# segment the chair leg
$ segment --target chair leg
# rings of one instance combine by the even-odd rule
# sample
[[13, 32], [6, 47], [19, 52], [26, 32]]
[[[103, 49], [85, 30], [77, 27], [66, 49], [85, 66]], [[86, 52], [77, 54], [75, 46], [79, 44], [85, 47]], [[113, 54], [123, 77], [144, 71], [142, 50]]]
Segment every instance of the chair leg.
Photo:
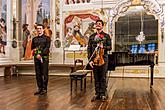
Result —
[[77, 80], [76, 78], [75, 82], [76, 90], [77, 88]]
[[86, 76], [84, 79], [84, 89], [86, 92]]
[[71, 92], [72, 90], [72, 79], [69, 81], [71, 81], [70, 84]]
[[93, 76], [93, 72], [91, 72], [91, 84], [92, 82]]
[[82, 90], [83, 79], [81, 79], [81, 84], [80, 82], [81, 86], [81, 92]]

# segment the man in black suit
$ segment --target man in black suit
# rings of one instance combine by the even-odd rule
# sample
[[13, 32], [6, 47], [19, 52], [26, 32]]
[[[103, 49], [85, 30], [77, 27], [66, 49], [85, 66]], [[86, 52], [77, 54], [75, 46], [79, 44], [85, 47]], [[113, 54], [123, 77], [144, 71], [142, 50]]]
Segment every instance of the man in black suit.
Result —
[[50, 37], [44, 35], [44, 26], [42, 24], [38, 24], [37, 27], [38, 36], [34, 37], [32, 40], [32, 44], [31, 48], [33, 51], [34, 60], [36, 76], [37, 83], [38, 89], [39, 90], [35, 92], [34, 95], [40, 95], [38, 94], [42, 95], [46, 93], [47, 93], [48, 79], [48, 75], [49, 59], [49, 55], [50, 41], [51, 43]]
[[108, 70], [108, 55], [107, 51], [110, 51], [111, 49], [111, 41], [110, 37], [107, 33], [103, 32], [103, 30], [104, 22], [101, 20], [97, 20], [96, 23], [96, 28], [97, 32], [91, 35], [89, 38], [88, 46], [87, 50], [88, 54], [89, 64], [93, 69], [95, 82], [95, 95], [92, 99], [91, 101], [93, 101], [97, 99], [102, 99], [100, 100], [105, 101], [108, 97], [107, 91], [106, 74]]

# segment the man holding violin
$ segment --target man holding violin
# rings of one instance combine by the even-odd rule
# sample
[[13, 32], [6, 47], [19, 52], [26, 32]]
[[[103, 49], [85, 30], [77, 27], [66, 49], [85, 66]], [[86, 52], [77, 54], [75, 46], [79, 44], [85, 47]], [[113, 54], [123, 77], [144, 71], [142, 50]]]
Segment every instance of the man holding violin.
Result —
[[96, 23], [96, 27], [95, 27], [97, 32], [93, 34], [89, 37], [88, 48], [87, 48], [89, 64], [93, 70], [95, 82], [95, 95], [92, 99], [91, 101], [96, 101], [94, 100], [100, 99], [105, 102], [108, 97], [107, 90], [106, 76], [108, 69], [108, 55], [107, 51], [110, 51], [111, 49], [111, 41], [110, 37], [107, 33], [103, 32], [104, 22], [101, 20], [97, 20]]

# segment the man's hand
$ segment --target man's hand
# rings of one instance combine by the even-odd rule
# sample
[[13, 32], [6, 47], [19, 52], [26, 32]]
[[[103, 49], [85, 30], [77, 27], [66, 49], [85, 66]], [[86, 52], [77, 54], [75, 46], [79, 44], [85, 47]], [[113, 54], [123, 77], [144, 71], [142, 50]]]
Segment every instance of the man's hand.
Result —
[[102, 49], [103, 47], [103, 43], [100, 43], [99, 47]]
[[35, 57], [40, 60], [42, 58], [40, 54], [39, 54]]
[[94, 62], [92, 61], [90, 61], [89, 64], [91, 67], [92, 68], [93, 68]]

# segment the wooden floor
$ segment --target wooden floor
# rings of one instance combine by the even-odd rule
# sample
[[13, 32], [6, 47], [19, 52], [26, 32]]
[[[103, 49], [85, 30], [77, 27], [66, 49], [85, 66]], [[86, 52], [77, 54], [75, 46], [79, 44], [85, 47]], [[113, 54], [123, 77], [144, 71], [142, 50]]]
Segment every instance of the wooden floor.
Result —
[[86, 92], [81, 92], [79, 88], [71, 93], [70, 90], [70, 82], [69, 77], [55, 76], [49, 76], [49, 89], [47, 95], [39, 96], [34, 96], [33, 94], [36, 88], [35, 76], [20, 76], [18, 77], [6, 78], [0, 77], [0, 110], [165, 110], [165, 79], [154, 79], [154, 85], [152, 89], [149, 88], [150, 80], [145, 78], [110, 78], [108, 88], [109, 99], [105, 102], [97, 101], [91, 103], [91, 99], [94, 94], [94, 84], [90, 82], [90, 78], [88, 78], [87, 83], [87, 87]]

